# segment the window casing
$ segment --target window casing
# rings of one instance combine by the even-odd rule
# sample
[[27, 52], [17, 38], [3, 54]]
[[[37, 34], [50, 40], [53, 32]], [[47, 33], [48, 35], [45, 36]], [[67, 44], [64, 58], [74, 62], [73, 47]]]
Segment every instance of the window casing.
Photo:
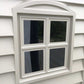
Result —
[[[68, 47], [71, 45], [70, 42], [70, 20], [72, 20], [68, 17], [64, 17], [52, 16], [45, 16], [47, 15], [43, 16], [29, 15], [21, 15], [19, 16], [20, 24], [20, 37], [21, 43], [20, 41], [21, 45], [20, 47], [21, 59], [21, 65], [20, 63], [21, 69], [21, 76], [22, 78], [26, 77], [35, 76], [41, 74], [39, 75], [44, 74], [46, 74], [54, 72], [56, 72], [64, 70], [69, 70], [70, 66], [68, 65], [70, 64], [69, 59], [70, 54], [69, 51], [72, 50]], [[43, 22], [42, 27], [43, 27], [42, 38], [43, 36], [43, 41], [38, 42], [28, 43], [24, 42], [25, 37], [24, 24], [25, 21], [29, 21], [27, 22], [31, 21], [31, 25], [33, 20], [34, 21], [33, 24], [36, 21]], [[43, 70], [41, 69], [42, 70], [33, 71], [35, 72], [31, 71], [30, 73], [25, 73], [25, 54], [23, 53], [28, 52], [32, 52], [34, 51], [43, 51]], [[60, 37], [65, 39], [60, 40], [59, 38], [57, 41], [51, 41], [51, 22], [55, 22], [53, 24], [57, 23], [57, 21], [59, 25], [61, 22], [61, 26], [64, 22], [64, 27], [66, 27], [64, 31], [65, 31], [65, 32], [64, 36], [66, 37]], [[55, 51], [53, 52], [58, 52], [58, 54], [59, 55], [60, 55], [59, 60], [61, 57], [62, 63], [63, 64], [59, 65], [60, 62], [58, 62], [58, 65], [52, 66], [54, 64], [51, 62], [52, 63], [49, 62], [53, 60], [49, 59], [53, 57], [52, 54], [53, 50]], [[62, 31], [57, 32], [59, 35], [59, 32], [63, 33], [62, 32], [63, 29], [61, 27], [60, 30]], [[60, 54], [59, 54], [61, 50], [61, 52], [65, 54], [63, 56], [62, 58], [62, 54]], [[60, 25], [57, 26], [60, 27]], [[52, 57], [49, 56], [51, 55]], [[59, 30], [59, 28], [57, 29]], [[51, 63], [51, 67], [50, 66]]]
[[[75, 17], [75, 13], [65, 5], [60, 2], [51, 0], [33, 0], [31, 1], [27, 1], [23, 3], [19, 4], [15, 7], [13, 9], [13, 15], [14, 37], [15, 61], [15, 74], [16, 84], [32, 84], [36, 82], [43, 81], [41, 80], [46, 80], [67, 74], [70, 74], [72, 71], [72, 63], [73, 63], [72, 59], [73, 51], [74, 29]], [[25, 40], [26, 38], [27, 40], [24, 45], [24, 26], [23, 22], [24, 20], [28, 20], [28, 23], [34, 24], [32, 27], [33, 30], [34, 25], [39, 23], [38, 20], [43, 21], [44, 21], [44, 30], [37, 28], [37, 31], [44, 31], [43, 32], [33, 33], [36, 35], [32, 35], [32, 33], [30, 34], [33, 36], [37, 36], [34, 38], [39, 38], [37, 39], [32, 40], [33, 38], [29, 39], [31, 38], [27, 39], [25, 36]], [[64, 32], [64, 36], [62, 32], [63, 37], [60, 37], [61, 39], [62, 40], [58, 39], [59, 35], [57, 33], [61, 33], [57, 31], [56, 34], [52, 34], [49, 32], [54, 32], [55, 28], [54, 27], [51, 31], [50, 28], [53, 26], [58, 25], [59, 29], [58, 27], [57, 30], [66, 31], [64, 30], [66, 29], [62, 30], [61, 27], [57, 24], [61, 23], [62, 25], [65, 24], [67, 21], [67, 25], [66, 40], [65, 42], [65, 36], [64, 38], [65, 33]], [[58, 66], [60, 62], [55, 59], [58, 63], [58, 65], [55, 61], [55, 65], [52, 65], [53, 64], [52, 61], [55, 56], [51, 54], [56, 52], [60, 55], [58, 59], [62, 59], [62, 63], [61, 61], [60, 67], [56, 67]], [[34, 67], [35, 59], [34, 61], [32, 61], [33, 56], [32, 54], [36, 54], [38, 55], [34, 55], [37, 58], [34, 58], [37, 60], [36, 65], [37, 63], [37, 67]], [[29, 65], [29, 70], [27, 65], [27, 63], [25, 66], [25, 64], [26, 62], [25, 60], [30, 60]], [[28, 31], [29, 33], [25, 33], [28, 37], [30, 33], [29, 30], [31, 29], [30, 27], [30, 29], [26, 31], [26, 32]], [[59, 42], [53, 42], [56, 41], [55, 37], [57, 36], [57, 40]], [[51, 61], [51, 70], [49, 67], [50, 62]], [[63, 56], [60, 56], [62, 55], [58, 52], [62, 52], [63, 54]], [[26, 65], [27, 67], [27, 69], [25, 71], [25, 67]], [[52, 26], [49, 24], [51, 24], [50, 21], [52, 21]], [[63, 24], [60, 22], [58, 22], [59, 21], [63, 21]], [[65, 57], [65, 63], [63, 60], [64, 60], [63, 57]], [[40, 53], [42, 53], [41, 57], [39, 57], [40, 55]], [[51, 41], [50, 42], [50, 37], [52, 37]], [[42, 25], [42, 22], [40, 22], [40, 25]], [[49, 57], [50, 55], [51, 59], [50, 61]], [[33, 63], [32, 65], [33, 67], [31, 67], [31, 63]], [[55, 24], [55, 21], [57, 21], [57, 23]], [[30, 44], [26, 44], [29, 42], [30, 42]], [[42, 37], [42, 33], [43, 35], [43, 40]], [[40, 65], [44, 65], [43, 67]], [[63, 66], [61, 65], [66, 64]], [[26, 22], [25, 25], [27, 25]], [[43, 64], [42, 62], [43, 59]], [[55, 67], [57, 68], [52, 68]], [[32, 73], [27, 73], [30, 72]], [[28, 26], [30, 26], [29, 24]], [[65, 54], [64, 52], [65, 50]], [[24, 58], [25, 55], [25, 59]], [[25, 73], [26, 71], [26, 75]], [[36, 20], [38, 21], [35, 21]]]

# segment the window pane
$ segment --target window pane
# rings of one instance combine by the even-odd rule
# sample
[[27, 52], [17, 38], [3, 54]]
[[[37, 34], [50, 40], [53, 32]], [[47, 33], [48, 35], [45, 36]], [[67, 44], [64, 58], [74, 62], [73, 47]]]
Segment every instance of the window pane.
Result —
[[40, 21], [28, 20], [24, 20], [24, 44], [28, 44], [37, 43], [43, 43], [43, 35], [44, 27], [43, 29], [44, 25], [44, 21]]
[[59, 42], [66, 41], [66, 26], [67, 22], [65, 21], [51, 21], [51, 29], [50, 38], [50, 42]]
[[60, 48], [56, 49], [50, 49], [50, 68], [61, 67], [59, 66], [64, 66], [65, 53], [65, 48]]
[[43, 70], [43, 50], [38, 50], [40, 51], [31, 51], [23, 53], [25, 54], [25, 73], [29, 73], [38, 71]]

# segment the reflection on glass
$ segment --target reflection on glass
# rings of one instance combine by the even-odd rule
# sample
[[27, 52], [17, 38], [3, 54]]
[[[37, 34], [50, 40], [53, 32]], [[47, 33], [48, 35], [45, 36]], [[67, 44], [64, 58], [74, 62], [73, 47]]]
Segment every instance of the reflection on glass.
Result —
[[44, 25], [44, 21], [28, 20], [24, 20], [24, 44], [28, 44], [39, 43], [43, 43], [43, 35], [44, 27], [43, 29]]
[[38, 50], [40, 51], [29, 51], [24, 53], [25, 55], [25, 73], [29, 73], [38, 71], [43, 70], [43, 50]]
[[60, 48], [56, 49], [50, 49], [50, 68], [61, 67], [59, 66], [64, 66], [65, 53], [65, 48]]
[[51, 21], [51, 27], [50, 38], [50, 42], [59, 42], [66, 41], [66, 23], [68, 22], [64, 21]]

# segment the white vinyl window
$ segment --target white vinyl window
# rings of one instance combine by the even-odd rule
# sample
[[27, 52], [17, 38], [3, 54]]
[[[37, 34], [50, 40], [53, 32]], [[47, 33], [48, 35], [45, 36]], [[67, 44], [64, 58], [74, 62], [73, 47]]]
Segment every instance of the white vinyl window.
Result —
[[31, 16], [24, 15], [20, 15], [19, 19], [20, 21], [20, 37], [21, 43], [20, 41], [21, 46], [20, 48], [21, 56], [21, 65], [20, 63], [21, 69], [21, 74], [23, 78], [26, 77], [35, 76], [39, 74], [46, 74], [58, 71], [67, 70], [71, 67], [68, 65], [70, 64], [69, 60], [70, 55], [69, 51], [70, 53], [71, 48], [68, 47], [71, 46], [70, 37], [71, 32], [70, 27], [70, 18], [68, 17], [48, 16], [39, 16], [29, 15]]
[[72, 71], [72, 62], [73, 64], [72, 57], [73, 53], [74, 33], [75, 13], [65, 5], [60, 2], [51, 0], [33, 0], [31, 1], [26, 1], [20, 4], [13, 8], [13, 17], [14, 35], [14, 40], [15, 58], [15, 64], [16, 84], [31, 84], [35, 83], [39, 81], [45, 80], [57, 77], [57, 76], [61, 76], [66, 74], [70, 74]]

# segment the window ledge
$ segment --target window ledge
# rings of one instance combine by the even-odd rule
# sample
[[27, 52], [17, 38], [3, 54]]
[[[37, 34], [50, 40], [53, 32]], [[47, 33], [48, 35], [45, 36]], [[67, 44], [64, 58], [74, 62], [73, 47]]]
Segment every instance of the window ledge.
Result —
[[25, 79], [20, 79], [19, 83], [20, 81], [20, 84], [33, 83], [44, 80], [49, 79], [54, 77], [63, 76], [61, 75], [69, 74], [71, 72], [67, 69], [65, 70], [63, 70], [49, 73], [38, 76], [32, 77]]

